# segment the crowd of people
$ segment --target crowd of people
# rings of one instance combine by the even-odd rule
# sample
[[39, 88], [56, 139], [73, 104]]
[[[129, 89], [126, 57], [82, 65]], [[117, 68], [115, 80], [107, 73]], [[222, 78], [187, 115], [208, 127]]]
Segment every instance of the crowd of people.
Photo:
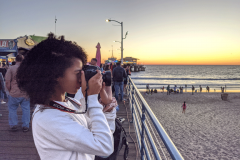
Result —
[[[97, 67], [96, 73], [87, 81], [83, 68], [87, 63], [87, 55], [84, 50], [80, 46], [73, 42], [65, 40], [64, 36], [57, 38], [54, 34], [50, 33], [47, 39], [39, 43], [30, 50], [24, 50], [19, 49], [15, 65], [1, 68], [6, 69], [6, 73], [0, 72], [1, 86], [1, 99], [8, 98], [9, 120], [10, 131], [18, 131], [18, 120], [17, 109], [21, 105], [22, 113], [22, 131], [25, 132], [29, 131], [31, 118], [31, 124], [33, 135], [35, 145], [41, 159], [87, 159], [92, 160], [96, 156], [103, 157], [107, 157], [113, 153], [114, 146], [113, 139], [113, 135], [115, 128], [115, 121], [118, 104], [123, 100], [124, 90], [128, 81], [128, 76], [131, 75], [130, 66], [126, 65], [122, 66], [120, 62], [97, 66], [97, 59], [93, 58], [89, 64]], [[112, 85], [108, 86], [103, 82], [102, 73], [111, 72]], [[30, 113], [30, 106], [34, 106], [34, 111], [31, 117]], [[115, 90], [115, 96], [112, 95]]]
[[[184, 87], [180, 86], [178, 89], [177, 85], [173, 85], [175, 86], [171, 88], [170, 85], [167, 85], [166, 92], [167, 90], [167, 95], [170, 95], [172, 93], [176, 94], [177, 93], [183, 93], [183, 91]], [[157, 88], [150, 88], [150, 86], [148, 83], [146, 86], [146, 90], [145, 94], [147, 94], [151, 95], [153, 93], [157, 93]], [[192, 94], [193, 95], [196, 91], [197, 93], [197, 91], [194, 85], [193, 84], [191, 88]], [[222, 93], [226, 92], [226, 87], [224, 88], [225, 87], [221, 87], [221, 91]], [[208, 92], [210, 92], [210, 87], [208, 86], [206, 86], [206, 92], [210, 93]], [[200, 85], [199, 85], [199, 91], [201, 94], [202, 90], [202, 86]], [[165, 87], [164, 86], [161, 88], [160, 89], [162, 92], [163, 94], [164, 92]], [[185, 92], [187, 92], [187, 85], [185, 85]], [[213, 90], [216, 91], [216, 89]]]
[[115, 92], [115, 97], [118, 102], [119, 96], [120, 94], [120, 101], [124, 101], [123, 96], [126, 95], [126, 88], [128, 80], [128, 76], [132, 75], [131, 74], [130, 65], [128, 64], [121, 65], [121, 61], [107, 64], [101, 64], [99, 68], [97, 65], [97, 60], [96, 58], [92, 58], [90, 63], [88, 64], [98, 67], [101, 72], [103, 73], [107, 72], [111, 72], [112, 82], [112, 92]]

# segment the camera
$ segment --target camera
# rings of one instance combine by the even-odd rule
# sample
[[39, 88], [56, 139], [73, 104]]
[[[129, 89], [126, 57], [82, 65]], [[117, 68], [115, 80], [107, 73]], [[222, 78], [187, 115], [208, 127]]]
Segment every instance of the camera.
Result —
[[[95, 66], [85, 65], [84, 66], [82, 70], [84, 71], [85, 75], [86, 82], [88, 82], [90, 78], [91, 78], [95, 75], [97, 74], [97, 70], [100, 70], [100, 68]], [[102, 74], [103, 83], [104, 81], [106, 86], [111, 86], [111, 79], [112, 81], [111, 76], [111, 72], [109, 71], [104, 72], [106, 73], [102, 73]]]

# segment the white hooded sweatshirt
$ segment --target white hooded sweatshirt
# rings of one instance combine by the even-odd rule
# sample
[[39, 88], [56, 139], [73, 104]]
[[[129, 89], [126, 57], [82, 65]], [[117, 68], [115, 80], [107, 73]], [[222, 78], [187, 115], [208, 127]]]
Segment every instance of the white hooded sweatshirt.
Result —
[[[64, 112], [56, 109], [45, 109], [41, 112], [39, 109], [40, 105], [37, 105], [34, 114], [32, 125], [33, 134], [34, 142], [40, 157], [43, 160], [93, 160], [95, 157], [95, 155], [102, 156], [108, 156], [112, 153], [114, 148], [113, 141], [113, 133], [115, 129], [116, 110], [114, 109], [105, 116], [103, 112], [103, 106], [99, 103], [97, 98], [98, 96], [97, 94], [88, 96], [88, 112], [85, 114], [76, 114]], [[77, 108], [73, 106], [70, 101], [64, 102], [55, 101], [58, 103], [72, 109], [76, 110]], [[79, 103], [81, 103], [74, 99], [72, 99]]]

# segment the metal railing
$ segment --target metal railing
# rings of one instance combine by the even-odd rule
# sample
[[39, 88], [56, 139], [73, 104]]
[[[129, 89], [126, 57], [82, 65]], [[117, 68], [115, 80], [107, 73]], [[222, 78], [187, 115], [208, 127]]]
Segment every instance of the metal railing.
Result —
[[132, 112], [132, 121], [134, 124], [138, 145], [142, 160], [146, 159], [151, 160], [171, 159], [176, 160], [183, 160], [182, 156], [168, 135], [162, 126], [149, 106], [145, 100], [140, 93], [130, 77], [129, 78], [127, 88], [127, 94], [129, 98], [129, 102]]

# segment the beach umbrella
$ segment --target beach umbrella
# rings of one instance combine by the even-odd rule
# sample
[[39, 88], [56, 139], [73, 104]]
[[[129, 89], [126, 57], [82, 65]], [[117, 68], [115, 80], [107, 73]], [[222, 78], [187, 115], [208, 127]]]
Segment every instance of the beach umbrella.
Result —
[[97, 64], [100, 68], [101, 60], [101, 54], [100, 49], [101, 47], [99, 42], [96, 47], [97, 49], [96, 54]]

